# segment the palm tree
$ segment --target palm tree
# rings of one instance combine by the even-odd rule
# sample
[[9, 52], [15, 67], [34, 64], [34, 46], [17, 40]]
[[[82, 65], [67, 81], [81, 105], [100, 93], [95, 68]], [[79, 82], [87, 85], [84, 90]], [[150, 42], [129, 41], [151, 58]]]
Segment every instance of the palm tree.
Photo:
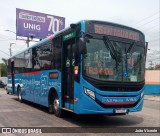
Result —
[[7, 66], [7, 59], [3, 58], [2, 59], [3, 63]]
[[7, 76], [7, 59], [3, 58], [2, 59], [3, 63], [0, 64], [0, 70], [1, 76]]

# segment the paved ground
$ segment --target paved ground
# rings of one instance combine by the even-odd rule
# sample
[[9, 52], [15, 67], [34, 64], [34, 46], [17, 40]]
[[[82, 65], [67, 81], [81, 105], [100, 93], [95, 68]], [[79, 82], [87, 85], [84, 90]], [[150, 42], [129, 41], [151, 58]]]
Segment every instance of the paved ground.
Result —
[[[103, 128], [106, 129], [110, 127], [113, 128], [117, 129], [117, 127], [138, 127], [136, 128], [145, 127], [160, 127], [160, 104], [159, 97], [145, 96], [145, 99], [143, 109], [141, 112], [131, 113], [125, 116], [121, 116], [93, 115], [78, 116], [78, 115], [68, 113], [65, 118], [58, 118], [52, 114], [49, 114], [47, 108], [42, 106], [25, 101], [24, 103], [19, 103], [17, 97], [12, 95], [7, 95], [5, 91], [6, 90], [0, 89], [0, 127], [69, 127], [73, 128], [74, 127], [91, 127], [94, 133], [94, 127], [99, 127], [103, 132]], [[125, 134], [106, 133], [105, 135], [111, 135], [109, 136], [120, 135], [126, 136], [131, 135], [129, 136], [134, 135], [134, 133], [130, 134], [125, 133]], [[95, 133], [82, 134], [82, 133], [79, 135], [88, 135], [92, 136], [97, 135], [104, 135], [103, 133], [99, 134]], [[68, 135], [70, 134], [59, 133], [61, 134], [57, 134], [53, 133], [56, 135]], [[144, 133], [140, 135], [142, 135], [146, 136], [146, 134]], [[74, 135], [78, 135], [80, 134], [74, 133]], [[153, 134], [151, 135], [153, 136], [159, 134]], [[47, 136], [51, 134], [45, 134]], [[148, 135], [152, 134], [147, 133]], [[31, 134], [27, 134], [25, 135], [29, 135]], [[155, 99], [152, 98], [157, 98]], [[121, 129], [123, 128], [118, 128]], [[77, 130], [80, 131], [82, 130]]]
[[160, 96], [150, 95], [145, 95], [145, 99], [144, 97], [145, 100], [156, 101], [160, 102]]

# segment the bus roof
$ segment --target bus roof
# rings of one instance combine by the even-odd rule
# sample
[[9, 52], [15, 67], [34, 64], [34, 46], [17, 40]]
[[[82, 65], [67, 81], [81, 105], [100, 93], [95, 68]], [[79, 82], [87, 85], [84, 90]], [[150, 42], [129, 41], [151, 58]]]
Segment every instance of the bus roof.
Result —
[[106, 24], [110, 24], [110, 25], [122, 27], [128, 29], [139, 32], [140, 33], [144, 36], [144, 33], [141, 31], [132, 27], [125, 25], [120, 24], [107, 21], [93, 20], [85, 20], [81, 21], [81, 23], [90, 22], [97, 23]]
[[[74, 24], [76, 24], [80, 23], [81, 25], [81, 29], [84, 33], [85, 31], [85, 23], [89, 22], [87, 23], [91, 22], [95, 23], [108, 24], [115, 26], [117, 26], [132, 30], [136, 31], [140, 33], [144, 36], [144, 34], [140, 31], [134, 28], [120, 24], [116, 23], [109, 22], [107, 21], [93, 20], [82, 20], [76, 23]], [[46, 38], [38, 42], [27, 48], [26, 48], [23, 50], [8, 58], [9, 59], [10, 59], [18, 55], [19, 54], [24, 52], [35, 47], [39, 46], [44, 43], [51, 40], [55, 37], [60, 34], [64, 34], [62, 33], [66, 31], [71, 27], [68, 27], [64, 29]]]
[[13, 58], [18, 55], [26, 51], [35, 47], [39, 46], [48, 41], [50, 41], [55, 37], [61, 33], [62, 33], [70, 28], [70, 27], [67, 28], [62, 30], [52, 35], [51, 35], [48, 37], [36, 43], [29, 47], [24, 49], [21, 51], [20, 51], [12, 56], [7, 59], [9, 59]]

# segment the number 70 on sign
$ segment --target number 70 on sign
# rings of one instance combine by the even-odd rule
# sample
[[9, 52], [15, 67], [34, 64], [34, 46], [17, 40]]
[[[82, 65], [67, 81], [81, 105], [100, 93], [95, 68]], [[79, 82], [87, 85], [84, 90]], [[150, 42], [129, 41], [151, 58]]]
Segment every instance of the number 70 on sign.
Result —
[[52, 31], [54, 33], [58, 32], [59, 30], [60, 32], [60, 25], [63, 25], [63, 22], [59, 19], [58, 19], [53, 16], [48, 15], [47, 18], [51, 19], [50, 20], [50, 25], [49, 23], [48, 31]]

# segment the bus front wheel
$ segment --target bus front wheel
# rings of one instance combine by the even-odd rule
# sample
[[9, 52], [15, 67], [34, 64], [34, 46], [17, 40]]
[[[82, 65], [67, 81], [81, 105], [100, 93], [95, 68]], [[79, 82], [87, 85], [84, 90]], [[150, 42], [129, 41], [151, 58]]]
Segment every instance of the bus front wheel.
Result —
[[58, 96], [55, 96], [53, 102], [53, 108], [54, 114], [58, 117], [62, 117], [62, 112], [63, 112], [60, 107], [60, 104]]
[[18, 87], [18, 98], [19, 102], [20, 102], [24, 101], [22, 100], [22, 96], [21, 87]]

